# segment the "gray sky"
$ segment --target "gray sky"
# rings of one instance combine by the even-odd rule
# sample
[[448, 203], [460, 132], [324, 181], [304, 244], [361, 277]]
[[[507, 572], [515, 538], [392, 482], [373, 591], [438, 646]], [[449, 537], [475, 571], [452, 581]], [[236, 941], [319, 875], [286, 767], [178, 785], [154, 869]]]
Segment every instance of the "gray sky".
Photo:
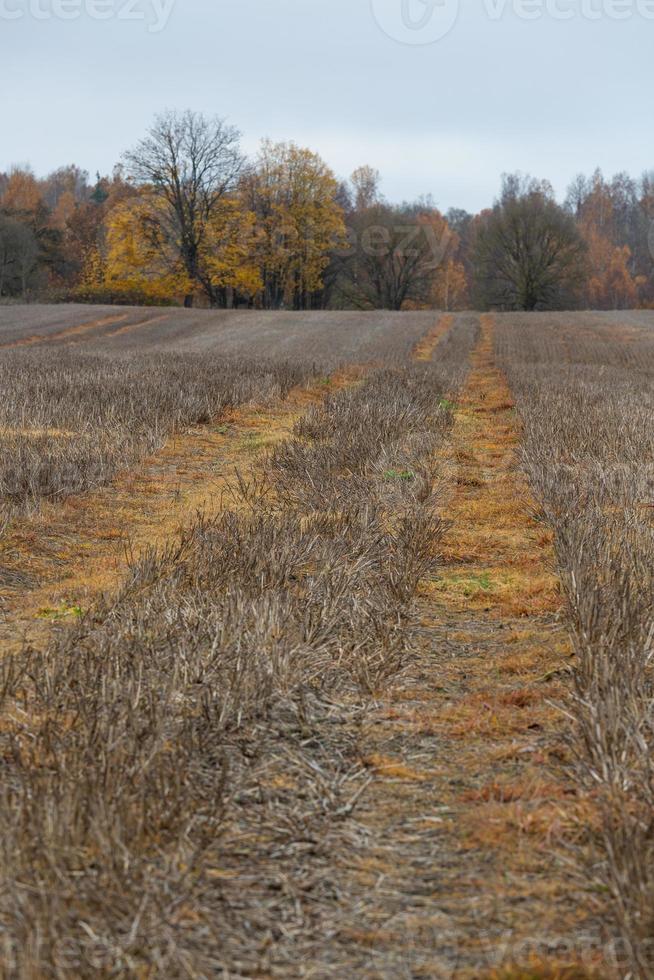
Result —
[[442, 210], [455, 205], [477, 210], [493, 201], [502, 171], [519, 169], [551, 180], [561, 193], [575, 173], [601, 167], [608, 173], [624, 169], [636, 176], [654, 166], [652, 147], [652, 97], [654, 0], [458, 0], [392, 0], [0, 0], [0, 79], [3, 91], [0, 166], [29, 161], [39, 175], [71, 161], [91, 171], [108, 172], [123, 152], [141, 136], [157, 110], [188, 107], [225, 116], [243, 131], [246, 150], [254, 151], [260, 138], [292, 139], [320, 152], [341, 177], [363, 162], [382, 171], [384, 193], [394, 201], [430, 193]]

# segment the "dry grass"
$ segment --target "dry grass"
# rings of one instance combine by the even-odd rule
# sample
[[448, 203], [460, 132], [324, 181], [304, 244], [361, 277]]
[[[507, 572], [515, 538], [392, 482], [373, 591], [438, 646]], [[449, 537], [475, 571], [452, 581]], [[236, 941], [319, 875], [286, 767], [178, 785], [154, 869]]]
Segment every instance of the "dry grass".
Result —
[[[22, 350], [6, 352], [0, 362], [0, 505], [7, 513], [36, 506], [44, 499], [55, 500], [108, 483], [118, 470], [129, 466], [161, 446], [169, 435], [186, 427], [209, 422], [241, 404], [254, 401], [263, 404], [284, 397], [293, 387], [313, 376], [313, 366], [275, 362], [186, 357], [179, 355], [133, 357], [129, 361], [90, 356], [61, 349], [56, 354]], [[61, 439], [62, 432], [75, 434], [74, 438]]]
[[[626, 777], [646, 778], [648, 671], [619, 644], [640, 634], [648, 604], [634, 587], [645, 573], [642, 543], [651, 527], [642, 489], [629, 468], [618, 478], [595, 459], [626, 425], [624, 464], [645, 447], [650, 396], [634, 382], [633, 364], [647, 354], [645, 337], [633, 326], [617, 344], [604, 319], [572, 337], [557, 320], [555, 339], [508, 319], [461, 315], [435, 329], [412, 363], [398, 361], [399, 340], [380, 369], [294, 390], [286, 406], [227, 411], [228, 432], [213, 424], [181, 432], [140, 471], [125, 472], [107, 489], [43, 508], [44, 523], [23, 522], [17, 549], [56, 576], [64, 527], [48, 552], [45, 524], [65, 518], [81, 532], [65, 556], [79, 585], [98, 537], [98, 567], [121, 548], [120, 526], [140, 523], [142, 535], [126, 578], [101, 566], [86, 604], [64, 588], [27, 649], [0, 664], [0, 753], [6, 778], [0, 786], [0, 959], [6, 975], [32, 976], [437, 977], [572, 980], [625, 975], [625, 953], [595, 915], [609, 889], [623, 934], [642, 940], [645, 916], [634, 927], [633, 911], [648, 893], [648, 788]], [[572, 652], [565, 617], [569, 607], [575, 616], [577, 671], [574, 739], [556, 702], [569, 698]], [[156, 324], [122, 326], [108, 345], [175, 337], [168, 315]], [[592, 856], [593, 915], [580, 899], [585, 883], [560, 856]], [[627, 416], [619, 388], [627, 378], [644, 409]], [[623, 778], [612, 798], [597, 773]], [[568, 375], [560, 368], [576, 351], [583, 363]], [[180, 518], [207, 499], [209, 503], [190, 525]], [[608, 612], [620, 628], [601, 644]], [[513, 383], [510, 390], [496, 363], [496, 347]], [[623, 862], [639, 846], [644, 869]], [[601, 549], [588, 517], [612, 545]], [[633, 975], [647, 976], [630, 947]], [[518, 465], [523, 446], [532, 488]], [[90, 550], [75, 563], [74, 550], [84, 540]], [[15, 596], [27, 590], [16, 565]], [[618, 422], [602, 417], [608, 399]]]
[[[440, 566], [419, 583], [417, 653], [387, 689], [378, 691], [378, 705], [366, 720], [360, 738], [360, 760], [376, 777], [359, 803], [360, 851], [343, 858], [346, 868], [335, 877], [343, 905], [354, 919], [339, 936], [349, 947], [348, 971], [356, 976], [405, 977], [479, 977], [502, 963], [528, 963], [537, 955], [553, 969], [558, 962], [582, 976], [581, 963], [594, 937], [571, 882], [557, 861], [552, 842], [574, 840], [578, 829], [574, 817], [583, 805], [573, 784], [557, 775], [563, 721], [550, 700], [562, 692], [556, 683], [541, 683], [542, 675], [566, 662], [570, 644], [557, 621], [563, 602], [553, 573], [543, 567], [552, 562], [551, 539], [533, 517], [534, 504], [514, 457], [521, 436], [505, 385], [493, 362], [492, 321], [487, 320], [473, 359], [474, 369], [461, 393], [453, 385], [446, 398], [456, 422], [446, 441], [434, 447], [448, 528], [439, 545]], [[477, 328], [477, 318], [460, 317], [443, 344], [462, 343], [462, 331]], [[463, 596], [449, 586], [461, 572], [477, 582], [472, 595]], [[490, 570], [511, 584], [504, 593], [481, 587]], [[501, 518], [496, 550], [491, 545], [499, 514]], [[438, 346], [435, 361], [441, 363], [443, 348]]]
[[260, 464], [259, 455], [290, 436], [294, 425], [308, 407], [324, 399], [326, 390], [337, 391], [359, 382], [360, 371], [352, 369], [331, 377], [328, 388], [322, 383], [294, 388], [284, 401], [265, 407], [242, 408], [227, 412], [220, 421], [185, 430], [168, 439], [165, 447], [133, 469], [120, 471], [107, 486], [57, 502], [45, 501], [35, 513], [22, 516], [7, 527], [2, 544], [3, 583], [0, 640], [5, 652], [27, 642], [34, 643], [51, 629], [52, 623], [74, 615], [75, 610], [88, 610], [104, 594], [116, 591], [125, 572], [126, 556], [137, 556], [147, 549], [163, 547], [197, 512], [209, 516], [235, 503], [232, 491], [236, 473], [249, 480]]
[[[2, 720], [0, 746], [6, 774], [0, 793], [2, 963], [5, 973], [18, 976], [181, 975], [293, 975], [341, 925], [334, 899], [335, 855], [356, 852], [359, 830], [353, 816], [369, 777], [356, 748], [356, 731], [365, 703], [401, 669], [411, 649], [413, 601], [418, 582], [431, 570], [442, 523], [434, 509], [435, 448], [452, 423], [443, 402], [443, 372], [435, 365], [374, 372], [361, 386], [328, 397], [323, 408], [311, 408], [287, 445], [273, 449], [263, 470], [232, 482], [233, 506], [212, 517], [200, 517], [175, 541], [136, 560], [119, 593], [69, 625], [63, 621], [45, 650], [28, 650], [1, 663]], [[324, 962], [346, 963], [350, 952], [339, 942]], [[395, 478], [410, 469], [416, 479]]]
[[10, 347], [19, 344], [48, 346], [50, 350], [73, 343], [95, 353], [124, 354], [155, 352], [206, 354], [235, 357], [309, 360], [331, 371], [346, 363], [386, 362], [410, 357], [413, 348], [433, 326], [435, 314], [431, 311], [399, 313], [384, 311], [359, 312], [335, 311], [280, 312], [193, 310], [165, 308], [65, 305], [0, 305], [0, 346]]
[[557, 557], [566, 594], [576, 656], [572, 692], [567, 704], [571, 722], [570, 749], [578, 782], [593, 796], [594, 814], [576, 857], [592, 903], [603, 895], [608, 897], [607, 926], [618, 950], [617, 958], [622, 975], [650, 978], [654, 975], [652, 939], [654, 895], [653, 811], [654, 691], [652, 674], [654, 531], [645, 506], [652, 498], [654, 339], [651, 332], [604, 318], [569, 323], [543, 317], [531, 319], [506, 318], [498, 337], [498, 346], [518, 401], [525, 432], [524, 464], [542, 503], [541, 519], [553, 529]]

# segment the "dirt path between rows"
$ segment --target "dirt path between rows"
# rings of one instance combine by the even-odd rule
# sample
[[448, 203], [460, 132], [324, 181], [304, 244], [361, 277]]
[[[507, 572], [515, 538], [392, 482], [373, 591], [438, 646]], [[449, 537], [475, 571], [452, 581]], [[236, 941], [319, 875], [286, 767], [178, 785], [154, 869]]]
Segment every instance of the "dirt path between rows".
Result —
[[[0, 649], [4, 654], [42, 641], [58, 623], [64, 623], [88, 609], [101, 596], [118, 588], [129, 557], [166, 544], [199, 511], [213, 513], [224, 505], [233, 506], [229, 490], [235, 486], [236, 471], [247, 481], [256, 470], [263, 452], [289, 437], [294, 425], [310, 405], [322, 401], [330, 390], [335, 392], [358, 382], [369, 368], [353, 365], [334, 374], [329, 382], [296, 388], [285, 401], [271, 407], [242, 408], [214, 423], [176, 435], [162, 450], [138, 466], [121, 473], [109, 486], [56, 503], [44, 503], [36, 516], [17, 520], [0, 542]], [[452, 325], [453, 317], [443, 314], [412, 354], [418, 360], [429, 358]], [[129, 324], [130, 330], [142, 324]]]
[[52, 341], [70, 341], [84, 339], [84, 335], [94, 330], [120, 323], [128, 318], [128, 314], [119, 314], [89, 321], [49, 334], [35, 334], [9, 342], [0, 344], [0, 349], [9, 349], [48, 343]]
[[49, 633], [53, 625], [84, 613], [101, 594], [111, 593], [119, 586], [129, 555], [138, 555], [169, 542], [196, 512], [212, 513], [221, 507], [236, 479], [236, 470], [246, 479], [250, 478], [263, 451], [288, 438], [296, 421], [310, 405], [322, 400], [328, 392], [356, 383], [363, 370], [355, 367], [333, 376], [330, 383], [298, 388], [276, 406], [239, 408], [216, 422], [177, 434], [161, 450], [135, 468], [123, 472], [108, 486], [55, 503], [44, 503], [36, 516], [17, 520], [2, 540], [0, 563], [5, 584], [0, 593], [0, 649], [4, 652], [21, 648], [26, 641], [34, 644]]
[[454, 314], [442, 314], [437, 320], [433, 327], [418, 343], [415, 347], [413, 353], [413, 357], [416, 361], [423, 362], [429, 361], [433, 356], [438, 345], [453, 325], [455, 318]]
[[563, 690], [547, 677], [567, 662], [570, 651], [549, 531], [536, 520], [537, 510], [514, 456], [521, 435], [510, 392], [493, 359], [493, 318], [482, 316], [482, 337], [473, 359], [473, 369], [455, 412], [455, 425], [445, 461], [454, 488], [442, 511], [453, 525], [444, 542], [443, 563], [433, 580], [423, 583], [420, 605], [420, 648], [416, 661], [380, 703], [362, 738], [364, 761], [376, 778], [357, 812], [363, 838], [371, 843], [344, 873], [356, 911], [342, 937], [359, 966], [356, 975], [392, 978], [436, 977], [577, 978], [593, 975], [592, 925], [581, 914], [574, 888], [561, 863], [559, 845], [574, 835], [576, 791], [561, 773], [561, 713], [550, 704]]

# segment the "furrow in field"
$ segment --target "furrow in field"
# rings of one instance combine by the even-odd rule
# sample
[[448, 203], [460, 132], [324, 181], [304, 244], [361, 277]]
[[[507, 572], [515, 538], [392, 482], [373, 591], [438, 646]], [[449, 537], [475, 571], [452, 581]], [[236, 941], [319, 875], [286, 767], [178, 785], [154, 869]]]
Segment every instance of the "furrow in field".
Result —
[[73, 495], [61, 502], [45, 502], [34, 517], [17, 519], [2, 539], [0, 557], [4, 586], [0, 596], [0, 647], [6, 652], [43, 637], [55, 622], [65, 621], [89, 607], [102, 594], [114, 590], [120, 582], [128, 557], [165, 544], [198, 512], [213, 513], [227, 500], [238, 474], [245, 479], [251, 478], [262, 452], [285, 439], [308, 406], [321, 401], [326, 393], [356, 383], [362, 371], [353, 366], [332, 377], [330, 383], [296, 388], [284, 402], [270, 408], [254, 407], [238, 409], [217, 421], [173, 436], [162, 450], [139, 466], [123, 473], [109, 485], [86, 494]]
[[418, 343], [415, 347], [413, 353], [414, 360], [425, 362], [431, 359], [438, 345], [451, 328], [454, 321], [454, 315], [450, 314], [443, 314], [437, 320], [433, 327]]
[[576, 892], [554, 855], [554, 846], [572, 832], [580, 804], [575, 787], [562, 776], [559, 764], [562, 717], [552, 703], [562, 692], [554, 676], [570, 655], [569, 637], [560, 619], [563, 599], [554, 569], [551, 533], [536, 520], [536, 507], [514, 456], [521, 434], [507, 384], [494, 364], [492, 317], [482, 317], [482, 338], [474, 356], [473, 370], [457, 406], [452, 437], [444, 461], [454, 488], [443, 512], [453, 526], [444, 539], [442, 567], [422, 586], [420, 648], [415, 664], [380, 701], [362, 740], [363, 760], [375, 778], [358, 811], [361, 837], [369, 844], [348, 866], [339, 887], [347, 892], [351, 915], [342, 936], [364, 976], [554, 977], [573, 964], [576, 977], [590, 976], [581, 960], [592, 946], [591, 925], [580, 910]]
[[102, 339], [113, 338], [125, 335], [146, 326], [150, 326], [170, 319], [171, 313], [167, 313], [156, 316], [147, 317], [120, 326], [116, 329], [103, 334]]
[[[247, 479], [256, 469], [261, 452], [287, 438], [307, 407], [322, 400], [327, 393], [355, 384], [367, 368], [353, 365], [332, 376], [329, 383], [294, 390], [285, 402], [273, 408], [250, 408], [238, 410], [214, 423], [178, 434], [161, 451], [136, 468], [123, 473], [107, 487], [58, 502], [44, 503], [35, 517], [18, 520], [2, 539], [0, 557], [3, 587], [0, 597], [0, 645], [7, 651], [46, 634], [51, 625], [87, 609], [100, 594], [116, 588], [126, 565], [127, 553], [139, 554], [149, 547], [161, 547], [197, 511], [215, 512], [229, 496], [237, 478]], [[449, 330], [453, 318], [444, 316], [429, 337], [431, 353]], [[129, 324], [121, 329], [131, 329], [139, 324]]]
[[0, 349], [7, 349], [31, 346], [52, 341], [71, 340], [75, 338], [80, 338], [91, 331], [122, 322], [128, 318], [128, 314], [119, 314], [90, 321], [63, 329], [54, 333], [35, 334], [9, 342], [0, 344]]

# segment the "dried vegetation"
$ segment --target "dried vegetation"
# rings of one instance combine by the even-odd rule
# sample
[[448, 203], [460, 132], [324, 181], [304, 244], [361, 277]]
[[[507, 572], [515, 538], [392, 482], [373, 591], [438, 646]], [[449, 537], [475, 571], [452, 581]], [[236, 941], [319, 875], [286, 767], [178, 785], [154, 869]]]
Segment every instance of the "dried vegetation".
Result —
[[160, 446], [168, 435], [180, 428], [213, 420], [229, 409], [249, 401], [266, 402], [286, 395], [292, 387], [312, 376], [313, 365], [239, 358], [172, 354], [131, 356], [128, 360], [89, 355], [63, 348], [55, 352], [31, 349], [5, 351], [0, 359], [0, 503], [6, 512], [104, 484], [119, 470]]
[[502, 318], [498, 325], [498, 352], [514, 392], [524, 427], [524, 464], [543, 508], [541, 518], [553, 528], [559, 568], [568, 600], [576, 656], [569, 710], [571, 721], [570, 749], [578, 782], [591, 805], [582, 848], [577, 854], [589, 892], [601, 904], [608, 899], [609, 940], [615, 942], [622, 975], [644, 978], [654, 977], [654, 765], [654, 674], [652, 668], [654, 632], [653, 598], [654, 594], [654, 333], [634, 323], [593, 316], [571, 319], [543, 316]]
[[445, 395], [462, 379], [474, 330], [466, 321], [435, 363], [380, 369], [357, 387], [327, 397], [324, 407], [313, 407], [298, 424], [292, 439], [271, 452], [260, 472], [234, 482], [232, 506], [213, 519], [200, 518], [164, 550], [146, 554], [133, 564], [119, 594], [58, 635], [45, 650], [28, 650], [1, 663], [0, 916], [3, 967], [8, 976], [299, 976], [318, 948], [324, 977], [341, 968], [339, 866], [357, 851], [356, 805], [369, 780], [357, 748], [358, 725], [372, 696], [402, 667], [412, 650], [413, 600], [420, 580], [435, 565], [443, 526], [436, 509], [439, 476], [436, 449], [453, 421]]

